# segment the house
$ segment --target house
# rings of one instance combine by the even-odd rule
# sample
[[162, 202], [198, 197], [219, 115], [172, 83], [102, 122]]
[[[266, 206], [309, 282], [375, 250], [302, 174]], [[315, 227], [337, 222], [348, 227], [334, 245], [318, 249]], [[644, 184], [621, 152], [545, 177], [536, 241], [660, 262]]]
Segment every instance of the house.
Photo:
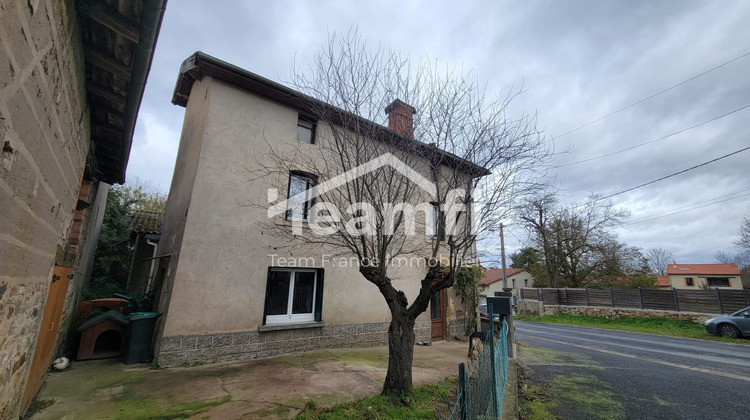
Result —
[[128, 216], [128, 227], [133, 245], [133, 251], [126, 288], [128, 294], [147, 294], [152, 291], [153, 282], [157, 260], [157, 248], [163, 220], [163, 213], [159, 212], [143, 210], [134, 210]]
[[667, 272], [671, 287], [678, 289], [687, 289], [718, 288], [739, 289], [743, 288], [740, 276], [740, 269], [735, 263], [713, 264], [680, 264], [674, 263], [667, 266]]
[[0, 314], [0, 419], [20, 418], [41, 386], [53, 357], [61, 351], [75, 315], [81, 287], [88, 281], [109, 184], [123, 182], [136, 119], [166, 1], [150, 0], [120, 0], [116, 2], [96, 2], [65, 0], [4, 0], [0, 19], [0, 126]]
[[[356, 174], [323, 179], [296, 164], [330, 139], [331, 127], [308, 111], [309, 104], [330, 109], [336, 116], [341, 111], [305, 96], [293, 90], [198, 51], [182, 64], [172, 102], [186, 108], [181, 140], [158, 247], [159, 267], [155, 282], [160, 319], [157, 328], [155, 353], [160, 367], [254, 358], [319, 348], [386, 344], [391, 314], [377, 287], [363, 278], [357, 266], [349, 263], [348, 255], [321, 254], [313, 245], [289, 249], [274, 233], [275, 226], [285, 230], [295, 222], [307, 221], [309, 207], [318, 194], [346, 183], [387, 166], [420, 186], [419, 193], [426, 195], [435, 188], [425, 171], [420, 173], [392, 155], [384, 153], [361, 166]], [[417, 341], [437, 340], [463, 333], [464, 315], [451, 288], [433, 296], [430, 308], [418, 317], [414, 328]], [[389, 129], [351, 114], [345, 115], [369, 127], [399, 145], [426, 148], [452, 162], [458, 158], [411, 138], [413, 108], [397, 100], [388, 107]], [[248, 182], [249, 175], [272, 145], [287, 150], [289, 169], [272, 166], [279, 171], [272, 179]], [[427, 270], [424, 266], [397, 267], [392, 283], [412, 301]], [[461, 164], [478, 172], [487, 171], [462, 159]]]
[[512, 289], [513, 296], [519, 296], [519, 289], [533, 286], [534, 282], [532, 273], [527, 268], [506, 268], [507, 286], [503, 284], [503, 270], [499, 268], [491, 268], [484, 271], [484, 277], [479, 281], [480, 287], [480, 294], [486, 296], [494, 296], [499, 292], [503, 292], [505, 287]]

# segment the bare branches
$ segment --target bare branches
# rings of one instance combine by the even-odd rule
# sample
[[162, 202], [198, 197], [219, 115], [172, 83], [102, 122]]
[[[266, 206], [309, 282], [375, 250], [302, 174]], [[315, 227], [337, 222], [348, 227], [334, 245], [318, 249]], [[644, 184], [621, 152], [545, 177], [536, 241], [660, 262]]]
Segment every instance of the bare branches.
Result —
[[[559, 208], [553, 195], [543, 195], [527, 201], [520, 213], [520, 218], [535, 241], [544, 259], [549, 283], [551, 287], [559, 287], [562, 281], [571, 287], [578, 287], [591, 281], [594, 273], [600, 274], [615, 263], [617, 258], [632, 260], [638, 262], [639, 258], [633, 250], [619, 243], [609, 230], [622, 224], [628, 216], [627, 212], [615, 208], [611, 202], [599, 200], [595, 195], [591, 197], [582, 204]], [[632, 254], [633, 258], [624, 254]]]
[[647, 260], [649, 268], [651, 269], [652, 273], [659, 275], [666, 275], [666, 269], [668, 265], [674, 258], [674, 252], [658, 247], [650, 248], [645, 251], [645, 256]]

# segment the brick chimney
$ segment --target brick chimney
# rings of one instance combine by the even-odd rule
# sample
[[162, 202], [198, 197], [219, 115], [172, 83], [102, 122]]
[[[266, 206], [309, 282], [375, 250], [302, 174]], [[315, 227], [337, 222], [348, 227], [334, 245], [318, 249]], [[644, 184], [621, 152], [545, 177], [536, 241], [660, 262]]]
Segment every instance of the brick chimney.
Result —
[[405, 103], [398, 99], [396, 99], [384, 109], [388, 117], [388, 128], [408, 138], [414, 138], [413, 123], [413, 116], [416, 112], [415, 108]]

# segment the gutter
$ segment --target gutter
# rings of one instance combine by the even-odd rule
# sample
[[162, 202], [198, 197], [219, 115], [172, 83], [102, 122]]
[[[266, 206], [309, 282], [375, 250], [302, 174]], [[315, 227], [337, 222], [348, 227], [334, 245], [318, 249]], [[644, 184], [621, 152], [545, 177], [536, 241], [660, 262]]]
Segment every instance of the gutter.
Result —
[[131, 77], [128, 88], [127, 101], [124, 112], [121, 154], [123, 165], [122, 172], [116, 181], [121, 184], [125, 182], [125, 173], [130, 154], [137, 117], [150, 70], [161, 25], [166, 8], [167, 0], [145, 0], [142, 10], [140, 28], [140, 38], [134, 52]]
[[151, 240], [146, 240], [147, 244], [153, 247], [153, 252], [152, 257], [150, 260], [150, 265], [148, 277], [145, 292], [147, 295], [150, 291], [151, 287], [153, 281], [157, 250], [158, 248], [158, 243]]

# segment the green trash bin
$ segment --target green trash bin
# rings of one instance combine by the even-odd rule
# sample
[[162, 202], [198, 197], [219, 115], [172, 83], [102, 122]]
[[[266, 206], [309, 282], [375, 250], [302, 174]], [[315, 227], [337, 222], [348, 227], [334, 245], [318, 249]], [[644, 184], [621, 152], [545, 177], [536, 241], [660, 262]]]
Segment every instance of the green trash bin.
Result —
[[156, 321], [160, 314], [152, 312], [134, 312], [129, 315], [129, 336], [124, 358], [124, 364], [148, 363], [152, 361], [153, 357], [152, 348], [152, 338]]

